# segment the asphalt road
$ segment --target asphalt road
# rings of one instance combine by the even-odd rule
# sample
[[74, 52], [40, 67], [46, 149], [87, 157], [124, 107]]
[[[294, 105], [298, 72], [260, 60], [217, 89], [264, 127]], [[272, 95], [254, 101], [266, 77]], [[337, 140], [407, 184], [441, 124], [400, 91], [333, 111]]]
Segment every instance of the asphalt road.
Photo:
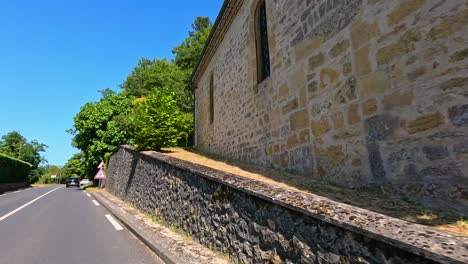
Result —
[[96, 203], [83, 190], [55, 186], [25, 189], [18, 192], [7, 193], [0, 196], [0, 264], [93, 264], [120, 263], [136, 264], [163, 263], [128, 231], [114, 219], [106, 209]]

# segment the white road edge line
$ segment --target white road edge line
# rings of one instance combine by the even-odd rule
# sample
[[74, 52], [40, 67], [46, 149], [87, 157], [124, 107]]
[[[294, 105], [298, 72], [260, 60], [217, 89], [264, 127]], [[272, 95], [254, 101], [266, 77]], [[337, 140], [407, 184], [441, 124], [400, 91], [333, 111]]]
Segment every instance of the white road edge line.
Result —
[[31, 204], [45, 196], [62, 187], [58, 187], [34, 199], [27, 203], [12, 211], [1, 217], [0, 218], [0, 222], [12, 215], [26, 207]]
[[88, 193], [85, 194], [89, 197], [90, 197], [92, 196]]
[[97, 206], [101, 205], [95, 200], [92, 200], [93, 203]]
[[22, 192], [18, 190], [18, 191], [11, 192], [13, 193], [17, 193]]
[[111, 215], [107, 214], [105, 216], [114, 227], [117, 231], [123, 230], [123, 228]]

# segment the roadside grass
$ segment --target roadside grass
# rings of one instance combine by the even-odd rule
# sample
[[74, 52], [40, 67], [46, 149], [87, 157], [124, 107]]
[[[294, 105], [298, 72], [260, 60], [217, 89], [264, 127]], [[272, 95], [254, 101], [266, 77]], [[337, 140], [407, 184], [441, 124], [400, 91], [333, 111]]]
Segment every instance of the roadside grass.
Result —
[[[153, 222], [166, 227], [171, 231], [178, 234], [184, 238], [192, 240], [191, 236], [183, 230], [183, 228], [176, 224], [165, 220], [162, 218], [151, 214], [143, 213], [145, 217], [149, 219]], [[132, 208], [133, 208], [138, 211], [141, 212], [139, 209], [132, 204], [130, 204]]]
[[81, 189], [88, 191], [86, 192], [95, 192], [103, 190], [98, 187], [99, 186], [93, 185], [88, 185], [90, 186], [85, 186]]
[[196, 149], [190, 148], [164, 148], [162, 154], [230, 173], [271, 184], [292, 190], [314, 194], [340, 202], [366, 209], [410, 222], [433, 227], [460, 235], [468, 236], [468, 212], [465, 216], [428, 208], [421, 205], [407, 197], [392, 195], [390, 190], [379, 187], [353, 188], [344, 188], [316, 178], [312, 179], [289, 172], [280, 171], [272, 168], [268, 168], [250, 164], [212, 154], [202, 152]]
[[31, 187], [40, 187], [55, 186], [60, 186], [65, 184], [45, 184], [33, 183], [35, 184], [30, 184]]

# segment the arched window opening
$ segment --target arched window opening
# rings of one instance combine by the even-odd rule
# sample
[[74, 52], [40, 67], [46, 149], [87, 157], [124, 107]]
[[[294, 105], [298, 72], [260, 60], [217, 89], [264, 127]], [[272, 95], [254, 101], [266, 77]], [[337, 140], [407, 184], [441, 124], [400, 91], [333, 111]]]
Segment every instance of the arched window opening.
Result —
[[256, 12], [255, 22], [256, 34], [257, 61], [257, 75], [259, 83], [266, 79], [266, 78], [270, 76], [270, 66], [269, 45], [268, 41], [267, 18], [266, 5], [264, 0], [259, 3]]

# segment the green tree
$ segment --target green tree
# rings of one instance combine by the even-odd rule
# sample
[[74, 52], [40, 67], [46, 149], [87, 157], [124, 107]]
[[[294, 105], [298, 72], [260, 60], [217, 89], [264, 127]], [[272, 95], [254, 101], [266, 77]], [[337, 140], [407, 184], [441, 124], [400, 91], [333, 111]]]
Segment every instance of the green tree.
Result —
[[26, 143], [27, 145], [27, 139], [20, 134], [19, 132], [15, 131], [14, 131], [2, 136], [2, 140], [0, 142], [0, 151], [3, 153], [13, 157], [18, 158], [21, 156], [21, 152], [22, 148]]
[[[55, 175], [59, 176], [60, 175], [62, 170], [61, 169], [59, 166], [51, 165], [45, 165], [38, 168], [38, 172], [40, 172], [40, 176], [38, 178], [37, 183], [46, 184], [53, 183], [57, 183], [57, 180], [50, 177], [53, 175]], [[65, 176], [61, 175], [62, 178]]]
[[125, 94], [139, 98], [140, 97], [147, 97], [150, 93], [156, 89], [161, 89], [165, 87], [169, 87], [176, 94], [177, 104], [182, 111], [187, 112], [192, 110], [193, 98], [191, 93], [187, 88], [184, 72], [175, 64], [165, 59], [159, 60], [160, 59], [149, 60], [145, 58], [142, 58], [132, 72], [121, 85]]
[[40, 171], [37, 170], [40, 165], [47, 162], [43, 156], [41, 156], [41, 152], [45, 152], [47, 145], [40, 143], [36, 140], [29, 141], [17, 131], [13, 131], [3, 136], [0, 142], [0, 152], [9, 156], [22, 160], [31, 164], [32, 168], [29, 178], [29, 182], [35, 182], [40, 175]]
[[79, 152], [71, 157], [64, 166], [61, 174], [64, 178], [72, 176], [79, 177], [83, 177], [85, 176], [86, 168], [85, 164], [86, 164], [85, 156], [83, 152]]
[[[194, 69], [198, 62], [201, 56], [203, 49], [211, 31], [212, 27], [212, 23], [208, 17], [197, 17], [192, 26], [193, 31], [189, 31], [189, 37], [184, 40], [179, 46], [175, 47], [172, 51], [175, 56], [173, 62], [185, 72], [186, 78], [190, 77], [190, 75]], [[189, 80], [187, 78], [187, 83]]]
[[118, 122], [130, 113], [132, 104], [134, 97], [123, 94], [118, 94], [111, 92], [108, 89], [101, 92], [103, 96], [99, 102], [90, 102], [85, 104], [74, 118], [74, 127], [67, 131], [74, 136], [72, 144], [83, 152], [84, 158], [85, 175], [90, 176], [94, 173], [99, 162], [104, 158], [106, 154], [111, 153], [121, 145], [131, 143], [131, 133], [127, 130], [125, 124]]
[[133, 115], [134, 137], [136, 145], [139, 149], [146, 149], [159, 150], [163, 147], [177, 146], [179, 142], [183, 141], [187, 142], [189, 136], [193, 129], [192, 119], [190, 114], [180, 112], [177, 106], [177, 101], [174, 99], [175, 93], [168, 88], [156, 90], [145, 100], [137, 105]]

